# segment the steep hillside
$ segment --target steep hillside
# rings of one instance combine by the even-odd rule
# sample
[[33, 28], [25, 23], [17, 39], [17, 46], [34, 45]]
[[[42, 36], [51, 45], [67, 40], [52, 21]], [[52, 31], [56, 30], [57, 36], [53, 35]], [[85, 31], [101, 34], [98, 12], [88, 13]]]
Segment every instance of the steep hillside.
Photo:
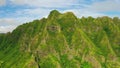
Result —
[[64, 13], [62, 14], [57, 11], [58, 10], [53, 10], [48, 17], [49, 18], [44, 18], [40, 20], [35, 20], [32, 22], [26, 23], [17, 27], [12, 33], [0, 34], [0, 68], [120, 68], [120, 19], [117, 17], [111, 18], [104, 16], [106, 17], [91, 18], [93, 17], [84, 18], [86, 17], [78, 18], [71, 12]]

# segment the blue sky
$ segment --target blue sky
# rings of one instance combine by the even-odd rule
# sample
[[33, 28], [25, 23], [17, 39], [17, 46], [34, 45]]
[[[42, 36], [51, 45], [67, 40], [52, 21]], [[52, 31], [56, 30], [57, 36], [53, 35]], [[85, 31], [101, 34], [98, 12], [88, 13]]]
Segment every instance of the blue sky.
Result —
[[98, 17], [103, 16], [116, 17], [114, 16], [120, 17], [120, 0], [0, 0], [0, 33], [5, 33], [9, 31], [11, 31], [17, 27], [18, 25], [31, 21], [35, 19], [41, 19], [43, 17], [47, 17], [50, 11], [56, 9], [60, 11], [62, 13], [69, 11], [74, 12], [74, 13], [77, 17], [81, 17], [83, 16], [87, 17], [89, 16]]

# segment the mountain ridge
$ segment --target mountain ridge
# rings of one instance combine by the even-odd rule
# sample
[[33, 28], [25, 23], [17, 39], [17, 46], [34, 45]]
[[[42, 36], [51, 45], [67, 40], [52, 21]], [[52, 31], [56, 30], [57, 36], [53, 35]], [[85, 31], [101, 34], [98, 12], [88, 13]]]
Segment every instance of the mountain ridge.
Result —
[[120, 35], [120, 26], [119, 28], [120, 23], [120, 19], [115, 17], [113, 19], [108, 17], [92, 18], [93, 17], [83, 18], [77, 18], [72, 12], [62, 13], [56, 10], [52, 10], [54, 11], [51, 11], [47, 18], [43, 18], [40, 20], [34, 20], [33, 22], [27, 23], [24, 24], [19, 26], [11, 33], [3, 34], [2, 36], [0, 33], [0, 67], [5, 68], [119, 68], [120, 64], [120, 53], [119, 55], [120, 49], [120, 43], [119, 45], [120, 38], [119, 33]]

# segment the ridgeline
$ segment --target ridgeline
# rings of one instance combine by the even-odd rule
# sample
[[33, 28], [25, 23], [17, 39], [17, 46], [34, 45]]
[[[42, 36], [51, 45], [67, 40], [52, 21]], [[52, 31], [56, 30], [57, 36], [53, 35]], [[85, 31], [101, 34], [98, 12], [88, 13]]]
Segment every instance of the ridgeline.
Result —
[[57, 10], [53, 10], [48, 17], [49, 18], [43, 18], [40, 20], [35, 20], [32, 22], [26, 23], [19, 26], [14, 30], [11, 33], [9, 32], [5, 34], [0, 34], [0, 68], [120, 68], [120, 19], [117, 17], [111, 18], [106, 16], [102, 17], [95, 18], [91, 17], [86, 17], [78, 18], [71, 12], [63, 13], [63, 14], [58, 12]]

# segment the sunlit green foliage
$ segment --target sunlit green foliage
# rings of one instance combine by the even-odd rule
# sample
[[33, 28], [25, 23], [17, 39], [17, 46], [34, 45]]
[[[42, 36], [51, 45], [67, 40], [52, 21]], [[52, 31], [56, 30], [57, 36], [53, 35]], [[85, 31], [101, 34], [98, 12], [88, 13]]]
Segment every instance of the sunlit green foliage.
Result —
[[62, 14], [57, 11], [58, 10], [53, 10], [48, 17], [49, 18], [44, 18], [40, 20], [35, 20], [32, 22], [26, 23], [17, 27], [13, 32], [9, 32], [5, 34], [0, 34], [0, 68], [119, 68], [120, 66], [120, 19], [117, 17], [111, 18], [106, 16], [102, 17], [95, 18], [91, 17], [87, 17], [78, 18], [71, 12], [64, 13]]

